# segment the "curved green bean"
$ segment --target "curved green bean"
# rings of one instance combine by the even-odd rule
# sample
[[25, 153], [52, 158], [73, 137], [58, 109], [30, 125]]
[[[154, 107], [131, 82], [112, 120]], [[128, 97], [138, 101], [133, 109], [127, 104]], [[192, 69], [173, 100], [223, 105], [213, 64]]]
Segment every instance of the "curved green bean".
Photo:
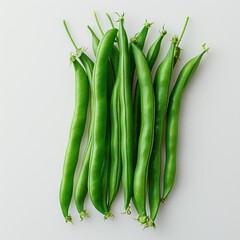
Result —
[[79, 62], [78, 62], [74, 56], [71, 56], [71, 60], [73, 64], [75, 72], [75, 107], [69, 138], [69, 140], [65, 156], [64, 163], [63, 172], [60, 189], [60, 203], [62, 210], [64, 216], [67, 222], [72, 220], [71, 216], [68, 213], [69, 207], [71, 200], [72, 196], [73, 188], [74, 175], [77, 164], [81, 141], [83, 134], [86, 121], [88, 104], [88, 90], [89, 86], [87, 76], [83, 68]]
[[[81, 165], [76, 181], [76, 185], [74, 189], [74, 198], [77, 209], [80, 215], [81, 220], [88, 215], [87, 211], [84, 208], [84, 204], [85, 198], [87, 194], [88, 188], [87, 189], [88, 181], [88, 170], [90, 158], [92, 141], [92, 131], [90, 127], [88, 134], [88, 139]], [[82, 63], [86, 71], [89, 83], [90, 89], [90, 94], [92, 91], [92, 75], [94, 64], [92, 60], [84, 53], [84, 49], [82, 48], [78, 48], [75, 42], [72, 37], [65, 20], [64, 21], [64, 25], [67, 33], [76, 51], [76, 58], [78, 58]], [[93, 111], [92, 108], [92, 102], [90, 102], [91, 107], [91, 111]], [[92, 115], [91, 113], [90, 116], [90, 120], [91, 122]]]
[[174, 184], [175, 177], [176, 173], [176, 156], [177, 152], [178, 132], [178, 121], [182, 98], [184, 91], [189, 81], [190, 81], [197, 69], [203, 56], [208, 50], [204, 44], [203, 46], [204, 50], [197, 56], [186, 63], [182, 69], [179, 75], [171, 94], [168, 108], [167, 117], [166, 143], [166, 161], [164, 175], [164, 177], [163, 202], [167, 198]]
[[[133, 109], [133, 156], [133, 165], [135, 169], [137, 155], [138, 143], [140, 128], [141, 121], [140, 104], [140, 94], [138, 82], [136, 84], [134, 100]], [[151, 71], [158, 56], [160, 51], [161, 43], [163, 39], [167, 32], [163, 29], [159, 36], [156, 40], [150, 47], [147, 54], [147, 60], [150, 70]]]
[[89, 192], [91, 200], [96, 209], [100, 212], [104, 214], [108, 214], [108, 209], [104, 209], [102, 202], [102, 179], [101, 175], [102, 169], [104, 163], [105, 151], [105, 141], [103, 140], [106, 136], [107, 118], [107, 67], [108, 59], [111, 53], [115, 38], [117, 33], [117, 29], [112, 29], [107, 31], [100, 42], [99, 46], [97, 51], [96, 60], [93, 71], [93, 97], [94, 111], [92, 124], [93, 130], [93, 146], [91, 154], [91, 158], [89, 168]]
[[146, 59], [145, 59], [144, 55], [138, 46], [132, 43], [133, 52], [136, 65], [137, 76], [138, 78], [140, 91], [141, 111], [141, 124], [139, 140], [138, 149], [137, 162], [134, 174], [133, 189], [134, 204], [136, 208], [139, 215], [138, 220], [141, 224], [145, 224], [148, 220], [146, 212], [146, 191], [147, 177], [149, 161], [151, 154], [154, 132], [154, 94], [152, 83], [151, 73]]
[[[76, 180], [76, 185], [74, 191], [74, 198], [77, 209], [80, 215], [80, 219], [83, 220], [84, 217], [89, 216], [85, 208], [84, 210], [84, 202], [87, 194], [88, 188], [88, 172], [91, 153], [92, 143], [92, 135], [91, 122], [88, 134], [88, 139], [86, 147], [84, 153], [81, 167], [78, 176]], [[92, 61], [85, 53], [80, 50], [77, 54], [79, 58], [83, 64], [86, 70], [88, 77], [90, 88], [90, 95], [92, 91], [92, 73], [94, 65]], [[90, 102], [90, 123], [92, 120], [92, 110], [93, 112], [92, 102]]]
[[133, 159], [132, 145], [133, 137], [132, 132], [133, 128], [132, 115], [132, 105], [131, 88], [129, 78], [129, 51], [128, 40], [126, 32], [124, 28], [124, 16], [120, 14], [119, 19], [119, 32], [118, 36], [119, 52], [119, 61], [118, 76], [119, 86], [120, 116], [121, 141], [121, 147], [122, 171], [122, 182], [124, 197], [124, 206], [126, 214], [130, 214], [130, 208], [129, 204], [132, 196], [133, 170]]

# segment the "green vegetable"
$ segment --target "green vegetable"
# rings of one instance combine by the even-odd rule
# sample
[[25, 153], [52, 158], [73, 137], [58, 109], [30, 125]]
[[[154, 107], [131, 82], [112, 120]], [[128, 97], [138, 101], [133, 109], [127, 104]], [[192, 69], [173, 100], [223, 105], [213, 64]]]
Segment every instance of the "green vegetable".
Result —
[[112, 29], [107, 31], [100, 42], [98, 47], [96, 56], [96, 60], [93, 71], [93, 100], [92, 98], [94, 109], [92, 125], [93, 133], [93, 144], [89, 168], [89, 194], [92, 202], [96, 209], [107, 217], [109, 214], [108, 210], [103, 206], [102, 199], [102, 174], [101, 174], [105, 156], [105, 142], [103, 139], [107, 138], [106, 137], [107, 119], [107, 68], [108, 59], [111, 53], [112, 49], [117, 33], [117, 29]]
[[123, 24], [124, 20], [124, 16], [120, 14], [119, 19], [119, 33], [118, 37], [119, 51], [119, 64], [118, 73], [119, 89], [120, 97], [119, 95], [120, 109], [120, 118], [121, 140], [120, 145], [121, 149], [122, 169], [122, 181], [124, 197], [124, 205], [125, 211], [128, 215], [130, 212], [130, 208], [129, 204], [132, 196], [133, 170], [133, 155], [132, 148], [133, 136], [132, 132], [133, 128], [132, 115], [132, 105], [131, 90], [129, 74], [129, 53], [128, 40], [126, 32]]
[[71, 60], [73, 64], [75, 72], [75, 107], [69, 138], [69, 140], [65, 156], [64, 163], [63, 172], [60, 189], [60, 203], [62, 210], [64, 216], [67, 222], [72, 220], [71, 216], [68, 213], [69, 207], [71, 200], [72, 196], [73, 188], [74, 175], [77, 164], [81, 141], [83, 134], [86, 121], [87, 112], [88, 104], [88, 92], [89, 86], [87, 76], [81, 64], [77, 61], [75, 56], [71, 56]]
[[189, 81], [190, 81], [197, 69], [203, 56], [208, 50], [204, 44], [203, 46], [204, 50], [197, 56], [185, 64], [180, 73], [171, 94], [168, 108], [167, 119], [166, 142], [166, 161], [164, 175], [164, 183], [163, 196], [163, 200], [166, 200], [173, 186], [175, 178], [176, 170], [176, 157], [177, 153], [178, 131], [178, 121], [182, 98], [184, 91]]
[[139, 138], [138, 149], [137, 162], [134, 174], [133, 189], [133, 196], [134, 204], [139, 215], [138, 220], [141, 224], [145, 224], [147, 222], [146, 205], [146, 189], [148, 170], [149, 161], [151, 154], [154, 132], [154, 108], [154, 93], [152, 83], [151, 73], [146, 59], [145, 59], [144, 55], [140, 49], [136, 44], [132, 44], [133, 51], [139, 85], [140, 90], [141, 112], [141, 125]]

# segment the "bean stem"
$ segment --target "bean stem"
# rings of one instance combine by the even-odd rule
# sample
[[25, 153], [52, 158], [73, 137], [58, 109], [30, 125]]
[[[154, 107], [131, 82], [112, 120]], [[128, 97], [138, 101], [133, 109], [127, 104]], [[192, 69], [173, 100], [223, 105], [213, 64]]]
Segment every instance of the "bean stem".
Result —
[[94, 11], [94, 17], [98, 27], [103, 37], [104, 34], [103, 30], [100, 24], [97, 16], [96, 11]]
[[78, 48], [74, 40], [73, 39], [73, 38], [69, 30], [67, 25], [66, 20], [63, 20], [63, 23], [66, 31], [75, 49], [78, 50]]
[[181, 41], [186, 29], [189, 19], [189, 17], [187, 17], [185, 21], [185, 23], [181, 33], [179, 37], [178, 43], [177, 43], [176, 47], [178, 47]]
[[106, 13], [106, 15], [110, 23], [112, 28], [116, 28], [114, 26], [114, 24], [110, 15], [108, 14], [110, 13]]

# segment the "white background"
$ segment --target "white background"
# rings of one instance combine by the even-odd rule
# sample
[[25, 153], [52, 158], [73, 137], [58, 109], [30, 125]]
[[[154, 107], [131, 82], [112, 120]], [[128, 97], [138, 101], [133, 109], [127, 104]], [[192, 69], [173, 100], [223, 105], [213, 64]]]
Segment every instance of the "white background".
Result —
[[[239, 221], [240, 199], [239, 187], [240, 183], [240, 156], [239, 135], [240, 112], [239, 108], [240, 96], [239, 62], [240, 48], [239, 7], [237, 0], [220, 1], [200, 0], [162, 1], [156, 0], [138, 1], [134, 0], [102, 1], [92, 0], [82, 1], [20, 0], [0, 0], [0, 162], [0, 240], [84, 239], [93, 240], [125, 239], [152, 240], [160, 239], [197, 240], [203, 239], [234, 240], [240, 239]], [[202, 43], [207, 42], [211, 49], [205, 56], [197, 73], [185, 92], [181, 112], [180, 123], [177, 176], [174, 190], [165, 205], [161, 207], [157, 221], [157, 229], [143, 229], [133, 218], [137, 216], [134, 210], [132, 216], [120, 215], [123, 208], [121, 193], [113, 208], [115, 215], [114, 220], [103, 221], [102, 216], [93, 209], [88, 198], [86, 206], [90, 213], [91, 217], [80, 223], [74, 205], [70, 210], [74, 221], [73, 225], [65, 223], [60, 210], [58, 196], [63, 161], [74, 104], [74, 90], [73, 69], [69, 65], [69, 54], [73, 49], [62, 25], [62, 18], [66, 19], [79, 46], [89, 47], [87, 52], [92, 56], [90, 35], [86, 27], [87, 23], [97, 29], [92, 16], [92, 10], [96, 10], [105, 29], [109, 26], [104, 12], [125, 12], [125, 21], [129, 36], [133, 36], [142, 26], [146, 19], [155, 22], [149, 34], [147, 45], [154, 40], [164, 23], [169, 35], [164, 39], [161, 57], [166, 53], [171, 37], [175, 34], [179, 34], [186, 16], [190, 15], [190, 21], [181, 45], [183, 49], [181, 60], [176, 69], [174, 79], [183, 63], [200, 52]]]

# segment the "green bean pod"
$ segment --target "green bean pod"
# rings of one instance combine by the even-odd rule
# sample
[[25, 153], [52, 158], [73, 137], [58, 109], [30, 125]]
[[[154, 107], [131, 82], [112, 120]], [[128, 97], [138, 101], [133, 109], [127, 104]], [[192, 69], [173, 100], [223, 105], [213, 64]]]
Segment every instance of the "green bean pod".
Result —
[[118, 67], [119, 88], [120, 96], [119, 94], [120, 108], [120, 118], [121, 140], [121, 148], [122, 170], [122, 182], [124, 197], [124, 206], [126, 214], [130, 214], [130, 208], [129, 204], [132, 196], [133, 174], [133, 154], [132, 150], [133, 138], [132, 129], [133, 131], [132, 112], [132, 105], [131, 88], [129, 78], [129, 51], [128, 40], [126, 32], [124, 28], [124, 19], [123, 15], [119, 17], [119, 33], [118, 37], [119, 51], [119, 69]]
[[[109, 211], [113, 202], [118, 192], [120, 184], [121, 178], [121, 163], [120, 140], [120, 129], [119, 127], [120, 123], [119, 112], [120, 114], [119, 103], [119, 80], [117, 80], [117, 76], [119, 64], [119, 52], [116, 46], [114, 44], [113, 48], [112, 55], [111, 53], [109, 64], [113, 74], [112, 74], [115, 81], [111, 97], [109, 94], [110, 100], [110, 132], [111, 130], [110, 142], [111, 154], [110, 152], [109, 185], [108, 207]], [[108, 18], [113, 29], [114, 27], [113, 21], [108, 13], [107, 13]]]
[[137, 162], [134, 174], [133, 188], [133, 192], [134, 204], [139, 215], [138, 220], [141, 224], [145, 224], [148, 220], [146, 212], [146, 190], [149, 160], [150, 159], [153, 141], [154, 131], [154, 117], [155, 113], [154, 100], [154, 90], [153, 90], [151, 74], [147, 61], [144, 56], [140, 48], [137, 45], [133, 44], [132, 45], [133, 52], [136, 65], [136, 68], [140, 91], [141, 111], [141, 124], [139, 140], [138, 149]]
[[[108, 207], [109, 191], [110, 171], [111, 143], [111, 130], [110, 125], [111, 127], [110, 110], [110, 104], [112, 92], [113, 85], [114, 79], [113, 81], [114, 76], [111, 67], [110, 68], [108, 64], [108, 68], [107, 75], [108, 73], [107, 80], [107, 123], [106, 138], [106, 142], [105, 159], [102, 171], [103, 176], [102, 181], [102, 185], [103, 203], [103, 207], [109, 211]], [[105, 215], [105, 219], [113, 215], [109, 214]]]
[[[74, 191], [74, 198], [77, 209], [80, 215], [80, 219], [82, 220], [83, 218], [87, 216], [87, 212], [84, 208], [84, 201], [87, 193], [88, 177], [88, 169], [90, 157], [92, 140], [91, 136], [92, 136], [91, 132], [91, 128], [90, 127], [88, 134], [88, 140], [87, 145], [85, 149], [83, 158], [80, 170], [76, 181], [76, 185]], [[65, 20], [63, 20], [63, 23], [66, 31], [73, 45], [76, 50], [76, 59], [77, 59], [82, 62], [86, 71], [89, 83], [90, 88], [90, 92], [92, 92], [92, 73], [94, 65], [93, 61], [84, 53], [84, 49], [82, 48], [78, 48], [75, 42], [72, 37]], [[91, 103], [90, 101], [90, 105], [92, 105], [92, 101]], [[91, 116], [93, 114], [90, 114], [90, 118]], [[91, 107], [91, 112], [92, 110], [92, 106]]]
[[86, 121], [87, 114], [88, 102], [89, 86], [87, 76], [83, 68], [79, 62], [78, 62], [74, 56], [71, 56], [71, 60], [73, 64], [75, 72], [75, 107], [69, 138], [69, 140], [65, 156], [64, 163], [63, 172], [60, 189], [60, 203], [63, 214], [67, 222], [72, 220], [71, 216], [68, 214], [69, 206], [71, 201], [73, 189], [74, 175], [77, 164], [81, 141], [83, 134]]
[[161, 154], [164, 125], [168, 103], [170, 82], [171, 81], [173, 69], [175, 48], [178, 41], [178, 37], [173, 37], [172, 42], [169, 49], [167, 54], [162, 62], [159, 66], [157, 70], [154, 83], [155, 99], [156, 106], [155, 113], [155, 123], [154, 140], [152, 152], [149, 167], [149, 195], [150, 217], [151, 221], [150, 222], [155, 220], [161, 202], [160, 179], [161, 167], [162, 161]]
[[[140, 94], [138, 82], [136, 84], [134, 100], [133, 109], [133, 157], [133, 165], [135, 169], [137, 155], [138, 143], [139, 135], [141, 120], [140, 115], [141, 117], [140, 108]], [[160, 50], [161, 43], [163, 39], [167, 32], [163, 29], [159, 36], [156, 40], [150, 47], [147, 53], [147, 59], [150, 70], [152, 70], [153, 66], [156, 61], [159, 54]]]
[[[110, 173], [112, 168], [111, 165], [110, 161], [111, 153], [111, 128], [107, 128], [106, 137], [106, 151], [105, 160], [102, 171], [103, 178], [102, 181], [102, 187], [103, 205], [104, 209], [109, 209], [110, 211], [110, 206], [112, 206], [108, 204], [113, 201], [113, 195], [111, 187], [113, 183], [115, 185], [115, 192], [117, 189], [117, 185], [119, 189], [119, 184], [114, 183], [111, 180], [115, 178], [110, 178], [112, 174], [117, 175], [114, 177], [118, 177], [118, 183], [120, 180], [119, 174], [115, 172]], [[107, 125], [111, 127], [110, 106], [111, 98], [113, 85], [115, 77], [117, 73], [118, 63], [118, 57], [119, 55], [118, 50], [114, 44], [113, 49], [110, 57], [108, 60], [108, 66], [107, 73], [108, 71], [107, 77], [108, 75], [107, 84], [107, 96], [108, 94], [107, 101], [108, 101], [107, 106]], [[99, 39], [93, 30], [89, 27], [88, 27], [91, 32], [92, 36], [92, 44], [94, 53], [96, 56], [98, 46], [100, 41]], [[103, 32], [99, 23], [97, 19], [97, 23], [101, 32]], [[107, 218], [112, 215], [108, 214], [104, 217]], [[110, 197], [110, 193], [111, 195], [111, 200]], [[115, 169], [114, 167], [113, 165], [113, 169]]]
[[98, 47], [96, 56], [96, 60], [93, 71], [93, 101], [94, 111], [92, 124], [93, 130], [93, 143], [90, 162], [89, 169], [89, 194], [92, 202], [96, 209], [103, 214], [107, 214], [108, 210], [103, 208], [102, 199], [102, 178], [101, 174], [105, 156], [105, 141], [103, 140], [106, 136], [107, 118], [107, 65], [117, 33], [117, 29], [108, 30], [100, 42]]
[[167, 117], [166, 140], [166, 161], [164, 175], [164, 177], [163, 202], [167, 198], [174, 184], [175, 177], [176, 173], [176, 157], [177, 153], [178, 133], [178, 125], [179, 115], [181, 104], [183, 94], [186, 87], [188, 83], [193, 76], [197, 69], [203, 56], [208, 50], [203, 44], [204, 51], [197, 56], [186, 63], [182, 69], [178, 77], [174, 87], [171, 94], [169, 103], [168, 108]]
[[[110, 149], [110, 138], [111, 134], [109, 128], [108, 128], [106, 132], [106, 137], [105, 142], [106, 140], [106, 147], [104, 161], [101, 172], [102, 178], [102, 203], [104, 210], [108, 209], [108, 204], [107, 206], [108, 198], [108, 186], [109, 176], [108, 171], [109, 173]], [[108, 105], [109, 99], [109, 95], [111, 95], [110, 91], [110, 87], [112, 90], [113, 78], [113, 72], [110, 65], [110, 60], [108, 60], [107, 73], [107, 120], [107, 124], [108, 126], [110, 122], [109, 115], [109, 103]], [[90, 30], [92, 37], [92, 46], [95, 57], [96, 56], [98, 47], [100, 42], [100, 40], [92, 29], [92, 28], [88, 26], [89, 31]], [[94, 15], [99, 29], [102, 34], [103, 35], [104, 35], [103, 31], [98, 20], [96, 13], [94, 11]], [[107, 218], [106, 215], [105, 218]]]
[[[88, 172], [91, 153], [92, 143], [92, 132], [91, 123], [90, 123], [90, 127], [88, 133], [88, 139], [86, 147], [84, 153], [83, 157], [82, 162], [78, 176], [76, 180], [76, 185], [74, 191], [74, 198], [77, 209], [80, 215], [80, 219], [83, 220], [84, 217], [88, 216], [87, 212], [84, 208], [84, 202], [87, 194], [88, 188]], [[89, 82], [90, 88], [90, 95], [92, 91], [92, 73], [94, 65], [93, 61], [80, 49], [77, 53], [77, 55], [84, 66], [86, 70]], [[92, 102], [90, 102], [90, 122], [92, 121], [92, 110], [93, 112]]]

